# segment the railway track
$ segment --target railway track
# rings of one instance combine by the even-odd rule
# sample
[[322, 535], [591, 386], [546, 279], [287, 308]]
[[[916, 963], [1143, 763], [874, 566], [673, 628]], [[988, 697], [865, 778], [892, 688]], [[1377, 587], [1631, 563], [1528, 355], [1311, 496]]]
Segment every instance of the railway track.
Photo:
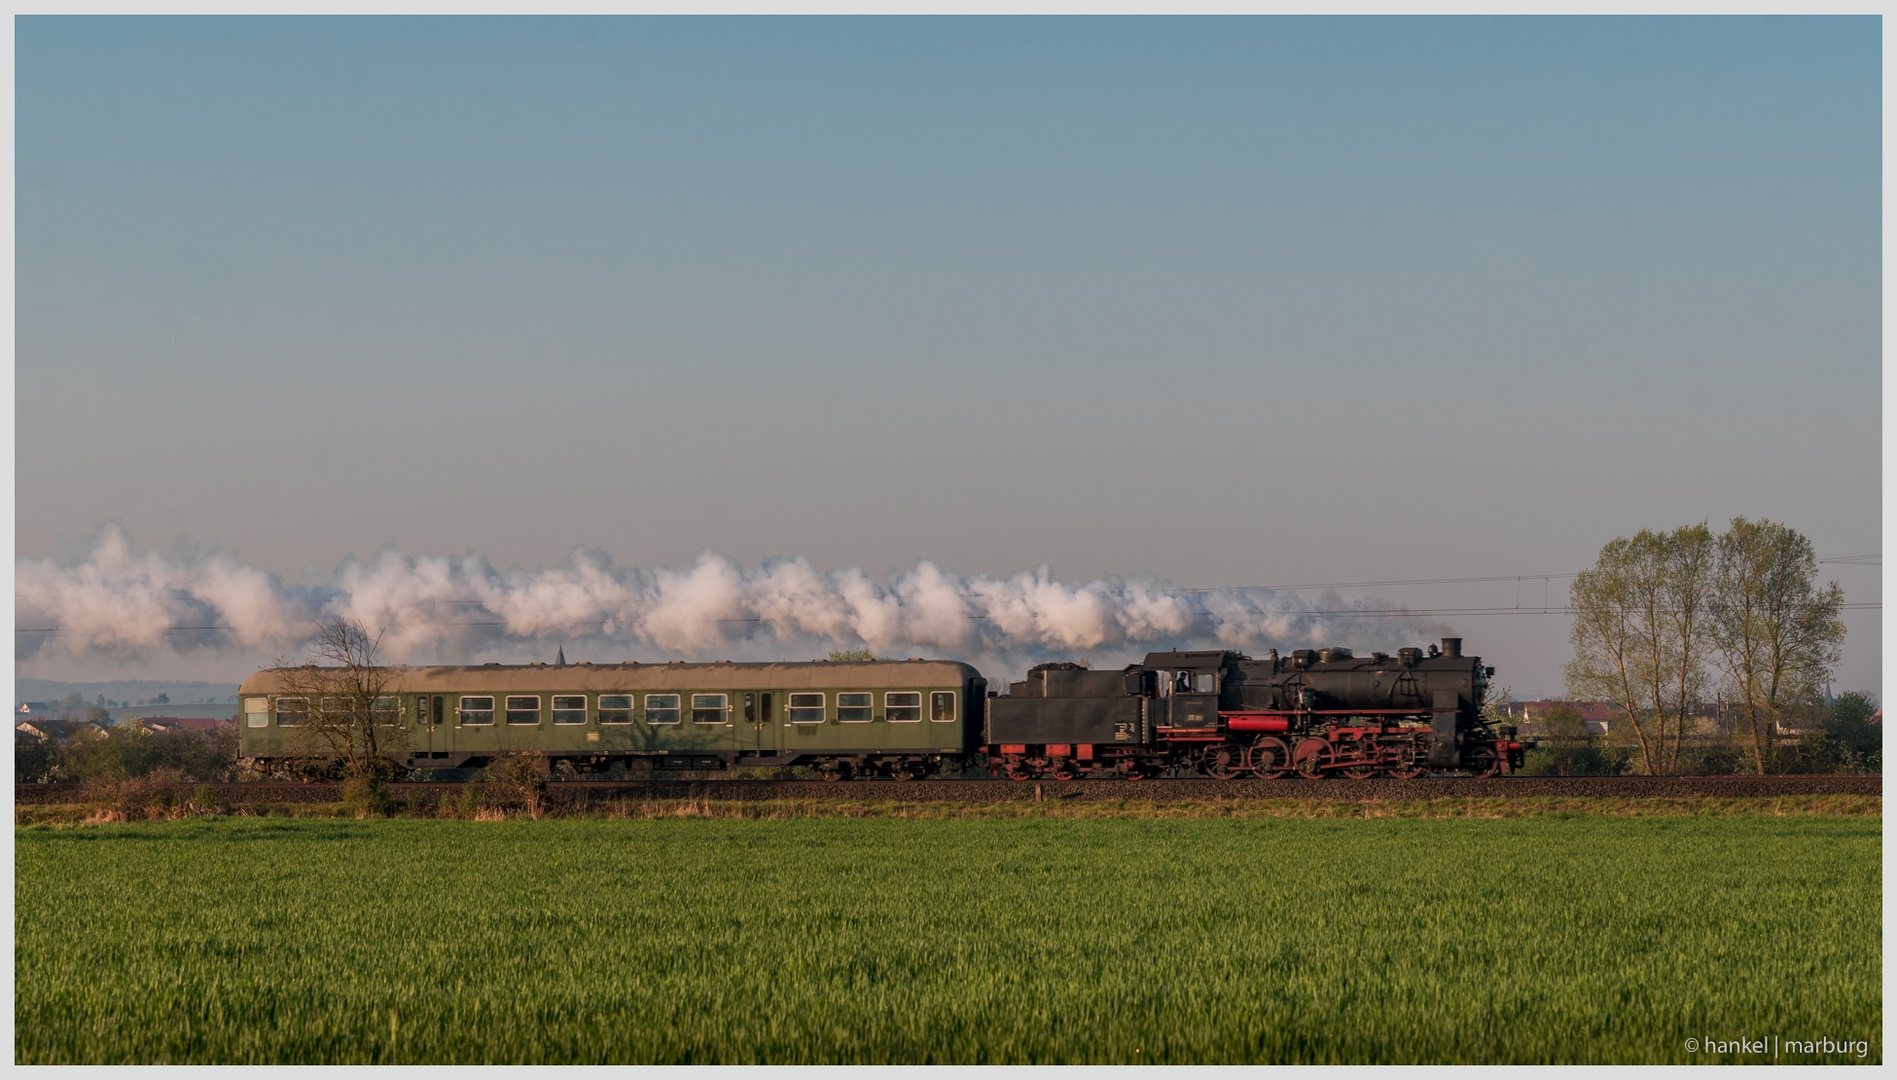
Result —
[[[557, 781], [549, 784], [549, 797], [561, 801], [593, 803], [624, 799], [805, 800], [945, 802], [996, 802], [1059, 799], [1175, 802], [1270, 799], [1333, 801], [1537, 797], [1621, 799], [1703, 797], [1732, 798], [1882, 794], [1880, 775], [1820, 776], [1788, 776], [1424, 778], [1420, 779], [1224, 780], [1189, 778], [1015, 782], [1004, 780], [847, 781], [843, 782], [712, 779], [705, 780]], [[340, 802], [340, 784], [248, 782], [172, 785], [180, 794], [205, 787], [234, 805]], [[82, 784], [16, 784], [16, 805], [40, 805], [84, 802]], [[433, 799], [463, 787], [455, 781], [391, 784], [397, 799], [415, 795]]]

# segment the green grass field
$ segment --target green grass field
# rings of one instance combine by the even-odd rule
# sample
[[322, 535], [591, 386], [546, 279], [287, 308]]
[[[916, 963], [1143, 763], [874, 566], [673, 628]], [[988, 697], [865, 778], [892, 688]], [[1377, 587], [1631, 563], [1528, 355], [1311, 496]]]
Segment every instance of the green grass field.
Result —
[[1687, 1038], [1863, 1039], [1881, 1061], [1881, 818], [1753, 817], [1324, 820], [932, 819], [426, 821], [216, 820], [16, 830], [16, 1059], [21, 1062], [906, 1062], [1688, 1062]]

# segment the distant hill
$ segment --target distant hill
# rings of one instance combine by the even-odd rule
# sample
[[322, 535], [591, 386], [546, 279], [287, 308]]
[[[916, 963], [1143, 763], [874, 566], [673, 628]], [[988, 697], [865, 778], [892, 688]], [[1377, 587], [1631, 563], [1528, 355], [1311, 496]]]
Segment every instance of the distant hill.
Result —
[[102, 695], [109, 700], [135, 703], [164, 693], [172, 704], [208, 702], [222, 703], [235, 701], [239, 685], [195, 681], [125, 680], [102, 682], [62, 682], [42, 679], [16, 678], [15, 701], [43, 701], [55, 704], [68, 693], [76, 691], [89, 705]]

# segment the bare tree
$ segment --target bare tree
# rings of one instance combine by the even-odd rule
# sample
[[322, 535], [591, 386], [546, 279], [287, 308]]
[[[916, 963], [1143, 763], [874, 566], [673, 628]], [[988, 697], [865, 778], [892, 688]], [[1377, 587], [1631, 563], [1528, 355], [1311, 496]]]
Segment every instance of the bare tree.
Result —
[[1617, 538], [1603, 548], [1595, 566], [1577, 575], [1569, 597], [1576, 616], [1570, 632], [1576, 654], [1565, 670], [1570, 693], [1577, 698], [1610, 701], [1629, 715], [1646, 771], [1654, 776], [1672, 773], [1678, 766], [1682, 738], [1702, 698], [1715, 544], [1704, 523], [1661, 534], [1645, 529], [1631, 538]]
[[1764, 775], [1773, 756], [1773, 739], [1788, 710], [1815, 700], [1840, 654], [1845, 631], [1841, 618], [1842, 590], [1835, 582], [1818, 588], [1815, 553], [1809, 541], [1793, 529], [1763, 519], [1755, 522], [1739, 517], [1719, 540], [1713, 626], [1725, 691], [1744, 712], [1753, 766]]
[[408, 732], [398, 698], [388, 690], [397, 672], [381, 663], [380, 634], [372, 636], [360, 622], [338, 617], [321, 622], [312, 643], [312, 661], [295, 667], [280, 659], [277, 666], [282, 681], [278, 704], [279, 718], [285, 714], [285, 699], [302, 702], [303, 713], [295, 727], [295, 745], [300, 753], [331, 759], [347, 778], [363, 780], [376, 788], [403, 772], [408, 751]]

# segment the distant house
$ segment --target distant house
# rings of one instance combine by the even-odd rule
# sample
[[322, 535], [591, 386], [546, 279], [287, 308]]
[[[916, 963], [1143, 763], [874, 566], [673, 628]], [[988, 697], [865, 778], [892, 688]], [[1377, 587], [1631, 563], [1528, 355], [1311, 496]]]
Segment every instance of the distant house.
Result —
[[156, 716], [142, 718], [134, 721], [152, 732], [177, 731], [196, 731], [207, 732], [231, 725], [231, 720], [203, 717], [176, 717]]
[[49, 713], [51, 710], [47, 702], [29, 702], [20, 702], [18, 709], [19, 714]]
[[1547, 733], [1541, 721], [1547, 713], [1557, 708], [1567, 708], [1578, 712], [1589, 735], [1605, 735], [1615, 722], [1625, 717], [1625, 713], [1610, 703], [1551, 700], [1531, 701], [1508, 701], [1503, 707], [1504, 713], [1518, 722], [1524, 735], [1543, 735]]
[[54, 744], [81, 742], [104, 737], [106, 732], [99, 724], [75, 720], [36, 719], [19, 723], [16, 727], [16, 742], [27, 741]]

